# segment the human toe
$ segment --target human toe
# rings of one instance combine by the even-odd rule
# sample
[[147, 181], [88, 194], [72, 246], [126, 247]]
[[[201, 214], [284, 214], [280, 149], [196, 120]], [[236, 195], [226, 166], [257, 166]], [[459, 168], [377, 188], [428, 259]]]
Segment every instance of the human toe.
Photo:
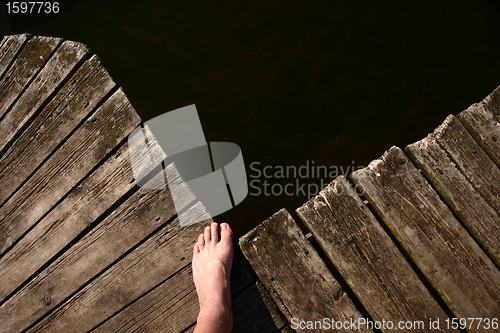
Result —
[[204, 244], [207, 245], [210, 243], [211, 239], [211, 228], [210, 226], [206, 226], [204, 230]]
[[205, 243], [204, 238], [204, 234], [200, 234], [198, 238], [198, 242], [197, 243], [200, 249], [200, 250], [204, 248]]
[[226, 223], [222, 223], [220, 226], [221, 241], [225, 241], [231, 243], [233, 234], [232, 230], [228, 224]]
[[212, 241], [217, 242], [218, 242], [218, 224], [214, 222], [215, 223], [212, 223], [210, 227], [211, 231], [211, 237]]

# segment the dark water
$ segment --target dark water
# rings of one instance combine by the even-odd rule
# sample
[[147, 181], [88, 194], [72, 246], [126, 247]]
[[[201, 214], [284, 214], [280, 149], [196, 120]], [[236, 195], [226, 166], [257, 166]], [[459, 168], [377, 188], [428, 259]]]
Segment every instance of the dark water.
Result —
[[[58, 36], [85, 43], [99, 56], [118, 84], [122, 86], [143, 120], [189, 104], [197, 105], [207, 141], [232, 141], [241, 147], [249, 176], [258, 175], [249, 165], [260, 161], [259, 171], [266, 166], [302, 166], [309, 165], [344, 168], [367, 164], [393, 145], [403, 147], [426, 136], [451, 113], [456, 114], [484, 97], [500, 84], [500, 6], [498, 1], [477, 0], [405, 1], [258, 1], [114, 1], [82, 0], [72, 10], [56, 19], [28, 30], [32, 34]], [[284, 206], [291, 212], [307, 200], [308, 196], [300, 192], [296, 195], [250, 195], [237, 207], [215, 219], [230, 222], [239, 237]], [[273, 178], [267, 180], [276, 190], [290, 183], [296, 184], [296, 178]], [[319, 184], [332, 180], [329, 174], [324, 180], [309, 174], [300, 184]], [[258, 188], [263, 189], [261, 176]]]

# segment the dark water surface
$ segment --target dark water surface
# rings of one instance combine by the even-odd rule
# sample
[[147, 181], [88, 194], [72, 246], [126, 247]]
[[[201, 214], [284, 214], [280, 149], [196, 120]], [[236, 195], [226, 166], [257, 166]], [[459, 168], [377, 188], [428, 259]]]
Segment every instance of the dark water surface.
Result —
[[[241, 146], [250, 181], [259, 173], [250, 168], [251, 162], [261, 172], [265, 166], [273, 166], [273, 177], [266, 181], [277, 191], [290, 182], [288, 189], [293, 195], [250, 195], [237, 207], [216, 218], [230, 223], [239, 237], [284, 206], [291, 212], [307, 200], [308, 196], [299, 190], [295, 178], [275, 178], [279, 166], [309, 166], [309, 176], [298, 180], [300, 185], [328, 183], [335, 169], [366, 165], [393, 145], [403, 147], [426, 136], [451, 113], [456, 114], [484, 97], [500, 84], [500, 6], [498, 1], [477, 0], [471, 1], [348, 1], [162, 1], [114, 1], [82, 0], [69, 12], [54, 20], [27, 30], [33, 34], [58, 36], [85, 43], [99, 56], [117, 83], [121, 85], [144, 122], [165, 112], [196, 103], [207, 141], [230, 141]], [[311, 177], [311, 164], [329, 167], [329, 176]], [[252, 183], [251, 194], [263, 189], [264, 176]]]

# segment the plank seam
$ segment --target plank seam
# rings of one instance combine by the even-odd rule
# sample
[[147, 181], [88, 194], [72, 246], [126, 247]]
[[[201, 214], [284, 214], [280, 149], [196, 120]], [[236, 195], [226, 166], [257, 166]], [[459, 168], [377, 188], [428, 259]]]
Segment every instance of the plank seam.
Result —
[[[231, 299], [233, 300], [246, 291], [254, 286], [257, 280], [255, 276], [251, 275], [252, 279], [248, 283], [248, 284], [239, 291], [231, 295]], [[238, 255], [238, 259], [243, 265], [245, 270], [248, 272], [248, 265], [245, 261], [247, 260], [242, 254]], [[137, 301], [148, 293], [152, 292], [155, 289], [161, 287], [159, 286], [171, 278], [171, 276], [154, 287], [145, 294], [137, 298], [134, 302]], [[123, 308], [123, 309], [114, 314], [101, 323], [92, 328], [91, 332], [109, 320], [117, 314], [127, 308]], [[180, 331], [181, 333], [187, 331], [197, 324], [196, 320], [189, 325], [184, 329]], [[177, 271], [176, 273], [172, 274], [172, 277], [176, 274], [187, 266], [193, 264], [189, 262], [189, 264], [182, 268]], [[188, 296], [189, 295], [185, 295], [182, 299]], [[281, 316], [283, 314], [280, 312]]]
[[[119, 86], [115, 85], [96, 105], [88, 114], [88, 115], [81, 120], [66, 137], [62, 139], [60, 143], [53, 149], [51, 153], [47, 155], [45, 159], [39, 163], [39, 164], [19, 185], [4, 201], [5, 202], [0, 203], [0, 208], [13, 197], [18, 190], [21, 189], [28, 180], [56, 153], [60, 147], [64, 145], [71, 137], [88, 119], [88, 118], [92, 117], [103, 104], [119, 89]], [[79, 185], [83, 180], [99, 166], [103, 163], [101, 161], [84, 177], [82, 179], [75, 187]], [[104, 156], [104, 160], [106, 160], [108, 156]], [[4, 253], [0, 254], [0, 258], [4, 255], [2, 254]], [[55, 207], [60, 201], [53, 206]], [[47, 212], [42, 218], [49, 213]], [[9, 251], [7, 248], [5, 252]], [[114, 152], [115, 148], [111, 151]], [[71, 192], [74, 188], [70, 189]], [[118, 147], [121, 143], [117, 145]]]
[[[8, 142], [7, 141], [2, 150], [0, 150], [0, 157], [2, 157], [7, 151], [23, 133], [29, 126], [34, 120], [42, 111], [52, 100], [65, 84], [72, 78], [74, 74], [78, 71], [85, 61], [89, 60], [93, 54], [88, 52], [75, 66], [68, 74], [59, 84], [54, 90], [25, 123]], [[4, 116], [7, 114], [16, 103], [17, 101], [11, 105], [7, 111]]]
[[[26, 38], [22, 45], [19, 48], [15, 55], [6, 67], [4, 71], [0, 77], [0, 79], [1, 81], [17, 58], [19, 54], [28, 42], [33, 36], [34, 35], [29, 34], [25, 34], [26, 36]], [[5, 35], [5, 37], [8, 37], [10, 35]]]
[[[500, 169], [500, 165], [497, 161], [496, 156], [492, 156], [493, 153], [488, 147], [481, 139], [481, 134], [474, 131], [472, 126], [463, 118], [458, 115], [457, 118], [466, 130], [473, 138], [476, 142], [490, 158]], [[500, 113], [496, 110], [483, 100], [477, 104], [481, 104], [485, 108], [493, 114], [498, 115], [499, 117]], [[468, 110], [462, 111], [464, 112]]]
[[[82, 290], [98, 278], [104, 275], [109, 269], [127, 256], [151, 238], [162, 229], [167, 225], [174, 222], [179, 215], [186, 211], [197, 203], [196, 199], [194, 199], [184, 208], [165, 222], [159, 226], [147, 236], [143, 238], [143, 239], [126, 251], [111, 263], [104, 268], [87, 281], [81, 286], [72, 293], [62, 300], [55, 306], [50, 310], [42, 316], [29, 325], [23, 332], [28, 331], [34, 327], [57, 310], [62, 307], [72, 298], [76, 295]], [[123, 309], [130, 305], [133, 302], [129, 302]], [[171, 277], [178, 273], [178, 271], [169, 276]]]
[[[395, 236], [384, 222], [382, 218], [376, 212], [371, 204], [367, 205], [367, 206], [379, 224], [389, 237], [403, 256], [407, 262], [433, 298], [443, 310], [450, 319], [457, 318], [449, 308], [441, 297], [437, 291], [430, 282], [421, 271], [416, 263], [412, 260], [410, 256], [401, 244], [397, 240]], [[429, 180], [417, 167], [417, 169], [424, 179], [430, 184]], [[465, 333], [465, 330], [459, 330], [464, 333]], [[414, 162], [410, 159], [411, 163]]]
[[195, 326], [197, 322], [194, 322], [185, 329], [181, 331], [180, 332], [180, 333], [184, 333], [188, 331]]
[[[2, 121], [11, 110], [12, 108], [26, 91], [35, 79], [43, 69], [54, 54], [59, 48], [65, 40], [64, 39], [60, 39], [58, 43], [54, 49], [47, 58], [30, 79], [20, 92], [9, 106], [4, 113], [0, 118], [0, 122]], [[17, 59], [17, 55], [16, 53], [16, 57]], [[4, 72], [7, 73], [7, 71]], [[23, 47], [24, 49], [24, 44]]]
[[[307, 230], [310, 232], [311, 236], [307, 239], [315, 249], [322, 260], [325, 264], [327, 268], [342, 288], [344, 293], [348, 296], [356, 308], [365, 319], [375, 322], [354, 292], [332, 261], [328, 257], [326, 253], [321, 246], [312, 233], [306, 225]], [[330, 207], [327, 204], [327, 208], [331, 215], [333, 215]], [[373, 332], [382, 332], [374, 327]], [[297, 214], [301, 220], [302, 220], [301, 214]]]
[[[162, 321], [158, 323], [151, 329], [156, 330], [158, 326], [162, 324], [165, 321]], [[187, 294], [183, 296], [183, 297], [178, 300], [179, 302], [183, 300], [190, 295], [188, 294]], [[138, 331], [142, 328], [140, 327], [144, 327], [144, 324], [138, 328], [134, 330], [134, 332]], [[162, 315], [164, 315], [162, 314], [168, 310], [166, 310], [160, 314], [159, 314], [154, 318], [157, 318]], [[190, 326], [189, 324], [188, 326]]]
[[[470, 177], [467, 176], [467, 174], [452, 155], [449, 152], [444, 146], [440, 138], [435, 141], [441, 149], [446, 155], [448, 159], [452, 162], [454, 166], [459, 172], [468, 182], [471, 186], [482, 199], [492, 208], [496, 210], [495, 206], [491, 204], [491, 200], [481, 191], [478, 191], [478, 189], [473, 182], [470, 181]], [[439, 194], [439, 191], [436, 190], [432, 183], [429, 182], [433, 189]], [[479, 147], [486, 153], [486, 152], [478, 143]], [[440, 198], [445, 202], [444, 198]], [[471, 135], [474, 141], [477, 142]], [[487, 153], [489, 159], [490, 157]], [[406, 154], [407, 156], [410, 154]], [[451, 211], [451, 207], [450, 208]]]
[[[327, 260], [332, 263], [332, 267], [339, 276], [338, 279], [339, 283], [341, 281], [345, 283], [345, 287], [342, 283], [341, 285], [346, 291], [350, 291], [353, 295], [348, 294], [355, 305], [362, 314], [368, 319], [374, 322], [368, 311], [363, 305], [363, 304], [356, 295], [342, 275], [333, 262], [331, 262], [326, 254], [318, 243], [318, 246], [324, 254]], [[386, 284], [381, 279], [380, 275], [374, 270], [373, 266], [370, 265], [369, 267], [371, 271], [373, 271], [375, 275], [381, 283], [382, 285]], [[365, 257], [369, 261], [363, 250], [355, 243], [356, 248], [359, 255]], [[334, 219], [334, 215], [331, 205], [327, 204], [326, 209]], [[347, 223], [346, 226], [349, 230], [350, 234], [354, 234], [355, 229], [354, 231]], [[342, 235], [347, 239], [348, 237], [340, 227], [339, 229]], [[391, 302], [397, 307], [397, 303], [394, 303], [394, 299], [391, 299]], [[322, 196], [323, 200], [328, 203], [328, 200]], [[313, 238], [316, 243], [318, 242]]]
[[[146, 291], [135, 299], [131, 301], [126, 305], [122, 308], [115, 312], [103, 321], [95, 326], [91, 329], [88, 331], [91, 332], [95, 330], [125, 310], [131, 305], [136, 302], [145, 297], [150, 293], [161, 286], [164, 283], [173, 278], [177, 275], [179, 274], [189, 266], [191, 265], [191, 262], [188, 262], [188, 263], [170, 275], [166, 278], [150, 289]], [[186, 293], [180, 300], [181, 300], [188, 296]], [[175, 218], [177, 216], [174, 216], [174, 220]], [[188, 328], [190, 327], [189, 325]], [[134, 330], [135, 331], [138, 329]]]
[[[133, 187], [127, 192], [105, 211], [92, 222], [88, 227], [83, 230], [72, 240], [66, 245], [43, 265], [36, 271], [31, 275], [12, 292], [0, 301], [0, 307], [11, 298], [31, 281], [48, 267], [67, 251], [81, 239], [93, 229], [98, 225], [116, 209], [133, 195], [139, 188], [137, 186]], [[40, 219], [40, 221], [43, 220], [45, 216]], [[29, 229], [28, 233], [32, 229]], [[71, 193], [73, 189], [69, 193]], [[65, 199], [63, 198], [61, 201]]]
[[[117, 152], [118, 148], [129, 139], [126, 137], [118, 144], [105, 156], [84, 176], [70, 189], [43, 215], [13, 243], [0, 254], [0, 259], [8, 252], [27, 234], [42, 220], [49, 214], [74, 190], [88, 177], [98, 168], [111, 156]], [[49, 159], [53, 156], [60, 147], [66, 143], [69, 139], [89, 117], [90, 117], [111, 97], [113, 93], [117, 91], [119, 87], [115, 85], [110, 91], [95, 107], [89, 114], [89, 115], [82, 120], [55, 148], [40, 164], [16, 189], [0, 206], [0, 208], [41, 168], [45, 163]], [[25, 198], [25, 200], [19, 203], [21, 204], [26, 200], [29, 198]], [[9, 215], [4, 218], [7, 219]]]
[[[487, 248], [487, 244], [483, 244], [480, 238], [473, 231], [473, 226], [468, 226], [465, 220], [456, 213], [451, 203], [448, 203], [444, 195], [442, 195], [438, 185], [433, 182], [419, 169], [418, 169], [424, 178], [438, 196], [442, 203], [447, 207], [454, 217], [460, 224], [463, 228], [500, 271], [500, 265], [497, 264]], [[495, 207], [487, 197], [485, 197], [483, 192], [478, 190], [467, 174], [452, 155], [446, 148], [440, 139], [435, 139], [436, 143], [441, 150], [445, 154], [447, 159], [451, 162], [458, 172], [464, 177], [467, 182], [480, 198], [482, 198], [486, 204], [496, 211]], [[417, 159], [412, 157], [412, 154], [405, 152], [405, 154], [413, 164], [417, 167], [418, 163]], [[473, 139], [487, 155], [487, 158], [491, 158], [479, 143], [475, 139], [472, 134], [467, 131]], [[410, 146], [410, 145], [405, 148], [405, 150]], [[430, 154], [429, 150], [427, 153]]]
[[[491, 256], [491, 255], [485, 246], [470, 229], [463, 220], [460, 216], [457, 215], [453, 208], [445, 199], [432, 183], [430, 180], [425, 177], [428, 182], [432, 188], [438, 195], [441, 200], [447, 207], [451, 212], [455, 218], [470, 236], [493, 263], [500, 271], [500, 267]], [[492, 209], [496, 211], [495, 206], [491, 204], [490, 198], [485, 197], [482, 191], [478, 191], [467, 175], [448, 151], [442, 144], [440, 140], [436, 140], [437, 144], [445, 153], [448, 159], [453, 163], [455, 167], [459, 172], [468, 182], [475, 191]], [[484, 149], [479, 144], [480, 149]], [[488, 158], [492, 159], [491, 158], [487, 153]]]

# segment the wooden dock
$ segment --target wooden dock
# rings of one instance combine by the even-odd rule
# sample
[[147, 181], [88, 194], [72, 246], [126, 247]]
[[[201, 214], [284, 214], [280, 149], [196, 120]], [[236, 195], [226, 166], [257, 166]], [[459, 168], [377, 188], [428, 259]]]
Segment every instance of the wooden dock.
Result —
[[287, 210], [281, 210], [239, 240], [241, 249], [292, 328], [297, 328], [300, 322], [307, 332], [326, 331], [319, 321], [330, 318], [342, 322], [362, 318], [374, 326], [358, 325], [358, 331], [409, 332], [500, 332], [500, 168], [500, 87], [481, 102], [455, 116], [451, 115], [432, 133], [422, 140], [406, 147], [404, 151], [394, 146], [367, 167], [351, 174], [352, 183], [343, 177], [337, 178], [315, 197], [296, 210], [300, 218], [313, 236], [306, 237]]
[[[96, 56], [83, 44], [51, 37], [23, 35], [3, 36], [0, 44], [0, 332], [191, 332], [194, 328], [199, 307], [191, 271], [192, 246], [203, 229], [211, 220], [181, 228], [169, 190], [140, 189], [135, 184], [129, 155], [142, 153], [128, 150], [127, 136], [142, 122], [121, 88], [117, 86]], [[240, 256], [236, 255], [231, 279], [234, 317], [234, 332], [289, 332], [286, 321], [254, 274], [248, 270]], [[204, 207], [191, 196], [185, 199], [184, 213], [204, 216]], [[166, 166], [165, 173], [177, 172], [172, 166]], [[149, 141], [150, 149], [159, 149], [155, 142]], [[168, 187], [179, 186], [178, 182], [172, 181]]]
[[[117, 86], [98, 58], [83, 44], [50, 37], [24, 35], [4, 36], [0, 42], [0, 332], [193, 332], [199, 308], [191, 272], [192, 245], [210, 220], [182, 228], [169, 191], [137, 188], [128, 155], [142, 153], [128, 149], [127, 136], [142, 122], [121, 88]], [[236, 253], [231, 280], [235, 332], [291, 332], [298, 321], [313, 323], [327, 317], [341, 323], [355, 321], [418, 324], [421, 320], [426, 326], [412, 329], [358, 327], [334, 330], [308, 327], [294, 331], [425, 332], [499, 332], [494, 320], [500, 318], [500, 87], [488, 97], [455, 117], [450, 115], [432, 135], [403, 149], [392, 147], [379, 159], [351, 175], [351, 182], [341, 176], [296, 211], [310, 233], [304, 233], [286, 210], [279, 211], [238, 241], [246, 260]], [[202, 217], [205, 213], [203, 205], [187, 194], [182, 212]], [[462, 329], [446, 328], [462, 318], [484, 318]], [[148, 143], [150, 149], [162, 153], [152, 138]], [[163, 170], [168, 175], [177, 173], [171, 165]], [[180, 184], [171, 180], [170, 189]]]

